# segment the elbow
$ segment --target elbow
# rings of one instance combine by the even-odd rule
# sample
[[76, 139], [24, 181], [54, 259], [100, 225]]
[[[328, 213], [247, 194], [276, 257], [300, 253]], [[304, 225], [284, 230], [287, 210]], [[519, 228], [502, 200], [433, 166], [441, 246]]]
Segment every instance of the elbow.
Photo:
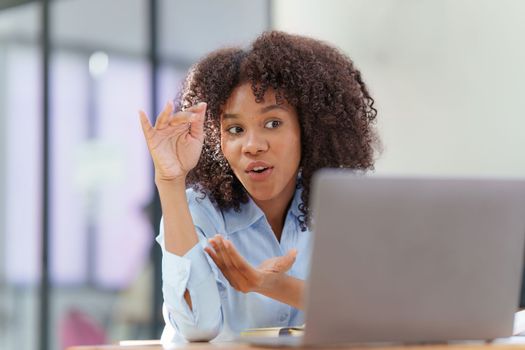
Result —
[[219, 322], [210, 323], [206, 324], [198, 323], [194, 325], [179, 325], [178, 329], [183, 338], [189, 342], [207, 342], [212, 340], [218, 336], [221, 330], [222, 322], [218, 321]]
[[209, 318], [207, 317], [200, 320], [197, 316], [197, 322], [193, 324], [185, 323], [178, 324], [178, 329], [182, 337], [186, 340], [190, 342], [206, 342], [212, 340], [218, 336], [222, 328], [222, 313], [219, 309], [216, 317]]
[[197, 328], [181, 330], [181, 334], [183, 338], [189, 342], [208, 342], [212, 340], [219, 335], [219, 331], [218, 326], [216, 329], [207, 329]]

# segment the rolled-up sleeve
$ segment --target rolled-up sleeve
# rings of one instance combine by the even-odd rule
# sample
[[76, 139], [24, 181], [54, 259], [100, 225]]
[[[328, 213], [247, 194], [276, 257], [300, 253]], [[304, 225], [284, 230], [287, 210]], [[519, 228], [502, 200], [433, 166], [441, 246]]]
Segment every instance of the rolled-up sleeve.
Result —
[[[218, 278], [218, 274], [204, 250], [207, 243], [205, 229], [208, 235], [215, 233], [216, 225], [211, 225], [211, 218], [202, 219], [202, 210], [196, 213], [194, 208], [192, 215], [200, 241], [182, 257], [166, 251], [164, 244], [164, 232], [162, 220], [159, 234], [156, 239], [162, 249], [163, 254], [162, 263], [163, 295], [168, 318], [166, 321], [184, 338], [189, 341], [206, 341], [215, 338], [221, 330], [223, 321], [220, 295], [218, 287], [221, 283]], [[184, 298], [184, 294], [187, 289], [191, 297], [192, 305], [191, 310]], [[195, 207], [194, 203], [189, 208]]]

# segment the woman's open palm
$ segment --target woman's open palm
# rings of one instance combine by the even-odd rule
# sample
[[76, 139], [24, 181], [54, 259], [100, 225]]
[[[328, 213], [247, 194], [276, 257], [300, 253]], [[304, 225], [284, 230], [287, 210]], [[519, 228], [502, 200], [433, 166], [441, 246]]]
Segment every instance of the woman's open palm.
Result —
[[151, 155], [154, 163], [156, 179], [165, 180], [173, 180], [179, 178], [185, 177], [189, 171], [197, 165], [202, 150], [204, 139], [204, 123], [206, 108], [206, 103], [202, 102], [185, 110], [173, 114], [173, 104], [169, 102], [158, 116], [154, 127], [152, 126], [145, 112], [140, 110], [141, 125]]

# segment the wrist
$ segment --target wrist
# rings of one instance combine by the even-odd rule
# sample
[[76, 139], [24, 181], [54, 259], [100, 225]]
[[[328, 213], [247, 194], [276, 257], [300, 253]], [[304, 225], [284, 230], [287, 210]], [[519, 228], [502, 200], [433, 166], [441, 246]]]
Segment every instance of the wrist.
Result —
[[181, 176], [174, 178], [162, 178], [161, 176], [155, 175], [155, 183], [158, 188], [163, 187], [181, 187], [185, 188], [186, 186], [186, 176]]
[[281, 273], [269, 272], [263, 272], [265, 273], [261, 273], [260, 283], [258, 285], [255, 289], [254, 292], [265, 295], [273, 290], [278, 287], [279, 280], [281, 280], [285, 275]]

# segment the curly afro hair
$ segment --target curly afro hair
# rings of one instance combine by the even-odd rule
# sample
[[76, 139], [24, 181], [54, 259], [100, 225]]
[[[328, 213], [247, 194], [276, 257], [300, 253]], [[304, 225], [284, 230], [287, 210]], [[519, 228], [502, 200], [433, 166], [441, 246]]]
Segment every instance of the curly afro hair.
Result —
[[310, 214], [309, 210], [310, 182], [315, 171], [321, 168], [349, 168], [362, 171], [373, 170], [374, 157], [379, 141], [374, 127], [377, 111], [373, 106], [374, 102], [359, 72], [355, 67], [351, 59], [335, 48], [323, 42], [306, 37], [275, 31], [262, 33], [254, 42], [249, 49], [233, 48], [220, 49], [209, 54], [193, 66], [185, 80], [177, 102], [178, 109], [185, 109], [202, 101], [208, 105], [204, 129], [206, 134], [202, 153], [198, 164], [187, 176], [188, 185], [207, 196], [223, 210], [229, 209], [240, 210], [240, 205], [248, 201], [248, 194], [234, 174], [223, 154], [220, 145], [220, 119], [225, 104], [234, 89], [241, 84], [250, 83], [257, 103], [262, 102], [266, 91], [271, 88], [276, 92], [277, 104], [284, 99], [297, 110], [301, 132], [301, 154], [299, 186], [303, 188], [299, 210], [303, 215], [299, 218], [302, 231], [307, 228]]

